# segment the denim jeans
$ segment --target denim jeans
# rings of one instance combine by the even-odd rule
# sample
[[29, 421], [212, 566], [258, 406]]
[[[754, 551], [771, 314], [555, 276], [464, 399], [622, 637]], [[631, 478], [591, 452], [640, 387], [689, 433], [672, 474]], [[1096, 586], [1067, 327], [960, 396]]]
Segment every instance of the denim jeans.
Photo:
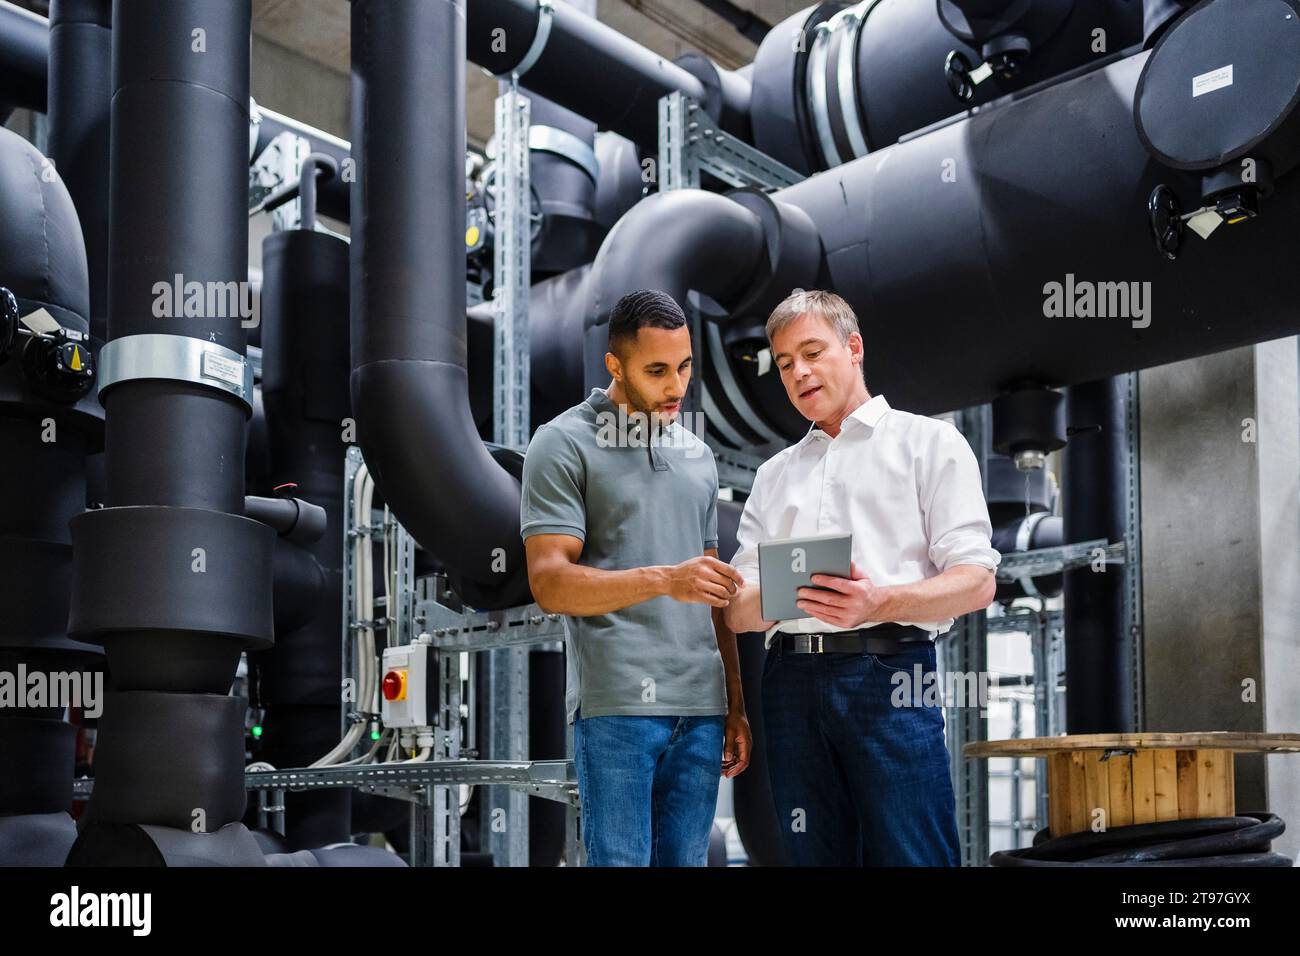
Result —
[[934, 643], [926, 641], [892, 655], [848, 654], [791, 654], [773, 646], [766, 655], [762, 683], [762, 700], [771, 788], [789, 862], [793, 865], [866, 866], [954, 866], [960, 864], [954, 802], [941, 706], [921, 706], [926, 681], [916, 689], [915, 706], [893, 706], [896, 685], [891, 676], [906, 672], [910, 689], [918, 663], [924, 674], [936, 671]]
[[589, 866], [705, 866], [717, 801], [725, 726], [724, 716], [602, 716], [583, 718], [579, 709], [574, 729], [574, 755], [581, 800], [582, 836]]

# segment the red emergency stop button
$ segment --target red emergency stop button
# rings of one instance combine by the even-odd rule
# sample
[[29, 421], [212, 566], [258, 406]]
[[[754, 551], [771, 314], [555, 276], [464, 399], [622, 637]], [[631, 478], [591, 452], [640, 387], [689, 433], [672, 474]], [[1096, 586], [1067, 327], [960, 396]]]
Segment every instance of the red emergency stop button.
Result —
[[404, 700], [406, 696], [407, 672], [404, 668], [387, 671], [382, 681], [382, 692], [385, 699], [390, 702]]

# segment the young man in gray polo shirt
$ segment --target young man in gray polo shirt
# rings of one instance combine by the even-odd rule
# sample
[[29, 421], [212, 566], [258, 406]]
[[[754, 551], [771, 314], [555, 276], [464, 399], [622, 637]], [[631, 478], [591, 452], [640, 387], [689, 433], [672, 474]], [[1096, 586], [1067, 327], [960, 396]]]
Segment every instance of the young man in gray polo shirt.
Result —
[[717, 473], [711, 449], [676, 420], [693, 366], [689, 329], [679, 305], [663, 292], [642, 291], [622, 297], [611, 314], [606, 364], [613, 381], [536, 431], [525, 457], [521, 517], [532, 594], [544, 611], [566, 614], [568, 720], [572, 722], [587, 863], [596, 866], [704, 866], [721, 774], [734, 777], [748, 765], [751, 739], [745, 714], [735, 637], [720, 614], [743, 581], [738, 572], [717, 558]]

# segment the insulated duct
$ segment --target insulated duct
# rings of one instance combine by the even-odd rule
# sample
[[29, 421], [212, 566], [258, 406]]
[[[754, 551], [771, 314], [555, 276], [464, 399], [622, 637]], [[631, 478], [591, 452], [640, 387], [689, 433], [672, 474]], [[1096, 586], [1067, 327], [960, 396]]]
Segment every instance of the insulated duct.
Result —
[[[74, 347], [88, 331], [88, 288], [82, 232], [70, 196], [59, 177], [45, 175], [52, 167], [32, 145], [5, 128], [0, 133], [0, 278], [4, 328], [0, 326], [0, 440], [5, 466], [0, 472], [0, 573], [4, 597], [0, 623], [0, 667], [21, 696], [0, 706], [0, 865], [61, 866], [76, 835], [70, 810], [76, 728], [63, 720], [63, 700], [46, 707], [26, 697], [28, 686], [18, 675], [100, 670], [99, 649], [67, 638], [67, 620], [74, 557], [67, 523], [86, 508], [86, 457], [102, 445], [103, 412], [90, 394], [70, 401], [52, 398], [37, 391], [26, 358], [56, 339]], [[19, 338], [10, 323], [41, 310], [51, 314], [64, 332]]]
[[109, 200], [108, 196], [109, 126], [112, 44], [111, 30], [112, 0], [51, 0], [49, 25], [49, 153], [77, 208], [85, 240], [90, 287], [90, 332], [96, 344], [104, 342], [107, 324]]
[[[939, 4], [902, 0], [864, 0], [858, 3], [828, 2], [798, 12], [773, 29], [758, 48], [753, 69], [753, 142], [765, 152], [803, 173], [833, 167], [895, 143], [905, 135], [1014, 91], [1021, 91], [1074, 69], [1091, 67], [1142, 41], [1142, 7], [1129, 0], [1071, 0], [991, 5], [1014, 8], [1003, 32], [981, 20], [978, 36], [951, 27], [949, 20], [960, 4], [939, 0]], [[950, 55], [972, 67], [980, 64], [1006, 35], [1027, 24], [1027, 42], [1013, 69], [1000, 72], [971, 89], [968, 100], [957, 97], [949, 67]], [[981, 41], [988, 34], [997, 34], [987, 45]]]
[[[586, 293], [585, 284], [592, 265], [586, 264], [570, 271], [532, 283], [529, 293], [530, 378], [530, 432], [584, 399], [583, 356], [574, 343], [581, 341]], [[494, 382], [493, 371], [494, 351], [493, 307], [491, 302], [484, 302], [469, 308], [467, 361], [471, 410], [481, 437], [486, 441], [492, 438]]]
[[[1128, 631], [1124, 604], [1130, 575], [1141, 570], [1125, 565], [1103, 565], [1101, 573], [1089, 564], [1064, 573], [1064, 623], [1067, 697], [1065, 730], [1071, 734], [1135, 732], [1133, 703], [1125, 689], [1135, 687], [1133, 669], [1133, 636]], [[1125, 541], [1127, 492], [1125, 469], [1125, 378], [1115, 377], [1071, 386], [1067, 391], [1067, 410], [1072, 436], [1064, 451], [1063, 500], [1065, 540], [1071, 542], [1104, 539], [1109, 542]]]
[[662, 290], [684, 304], [691, 292], [703, 294], [737, 315], [766, 311], [798, 285], [809, 287], [820, 267], [820, 244], [805, 214], [754, 190], [737, 190], [725, 196], [699, 190], [675, 190], [649, 196], [624, 216], [607, 236], [588, 277], [584, 360], [586, 388], [609, 383], [603, 359], [607, 349], [609, 313], [620, 297], [629, 292], [648, 288]]
[[484, 446], [474, 426], [467, 396], [465, 262], [461, 223], [464, 203], [464, 6], [457, 0], [409, 4], [356, 0], [352, 7], [353, 141], [357, 146], [358, 189], [352, 189], [351, 304], [352, 404], [358, 439], [380, 494], [421, 545], [441, 559], [454, 574], [461, 596], [472, 606], [486, 608], [527, 604], [529, 591], [519, 528], [519, 479], [499, 466]]
[[469, 6], [467, 39], [469, 59], [502, 78], [517, 71], [523, 84], [535, 92], [594, 121], [600, 128], [619, 132], [650, 152], [657, 150], [657, 100], [677, 90], [702, 103], [707, 98], [704, 84], [687, 70], [668, 61], [610, 27], [568, 5], [547, 0], [475, 0]]
[[[595, 218], [594, 207], [599, 168], [594, 148], [595, 127], [592, 122], [528, 90], [523, 90], [530, 99], [530, 184], [538, 199], [542, 216], [541, 228], [532, 246], [531, 271], [534, 279], [540, 279], [575, 268], [591, 261], [604, 234]], [[497, 147], [495, 136], [489, 144], [489, 155], [493, 155]]]
[[[284, 622], [277, 592], [275, 648], [252, 656], [258, 701], [266, 710], [257, 758], [279, 767], [306, 767], [337, 744], [340, 736], [341, 636], [345, 450], [342, 431], [349, 412], [349, 244], [335, 236], [294, 228], [269, 235], [262, 243], [263, 284], [262, 293], [263, 396], [271, 457], [262, 492], [293, 482], [294, 492], [325, 508], [325, 534], [301, 547], [283, 539], [277, 543], [277, 572], [283, 561], [307, 561], [321, 574], [321, 584], [303, 620]], [[338, 788], [311, 793], [287, 794], [286, 838], [292, 851], [350, 840], [351, 790]]]
[[[1027, 380], [1047, 386], [1077, 383], [1295, 333], [1300, 327], [1291, 286], [1278, 269], [1296, 247], [1292, 219], [1300, 203], [1300, 179], [1283, 178], [1257, 220], [1220, 229], [1210, 241], [1190, 240], [1176, 263], [1163, 258], [1154, 247], [1146, 199], [1160, 182], [1199, 198], [1200, 179], [1155, 164], [1138, 139], [1133, 120], [1134, 89], [1148, 54], [1143, 52], [1021, 98], [1010, 99], [773, 194], [775, 200], [799, 208], [811, 218], [826, 250], [824, 282], [855, 306], [867, 345], [867, 381], [896, 405], [924, 414], [988, 403], [1003, 389]], [[1093, 315], [1075, 313], [1087, 290], [1094, 304]]]
[[[247, 279], [247, 190], [250, 6], [248, 0], [134, 0], [114, 6], [111, 149], [109, 339], [100, 356], [100, 398], [106, 410], [106, 507], [73, 518], [74, 576], [69, 633], [104, 645], [115, 680], [100, 723], [94, 792], [70, 864], [97, 865], [144, 857], [259, 863], [263, 857], [242, 824], [244, 699], [228, 695], [241, 649], [268, 647], [272, 640], [272, 529], [244, 516], [244, 441], [252, 394], [242, 317], [227, 295]], [[210, 291], [201, 315], [170, 317], [154, 286], [174, 282]], [[168, 163], [141, 147], [145, 142], [166, 143]]]

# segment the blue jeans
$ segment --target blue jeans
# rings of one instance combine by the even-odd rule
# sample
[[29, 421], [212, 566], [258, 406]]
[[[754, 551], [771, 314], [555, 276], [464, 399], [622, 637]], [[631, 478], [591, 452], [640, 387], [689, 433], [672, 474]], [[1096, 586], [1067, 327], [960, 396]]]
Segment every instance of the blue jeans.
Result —
[[784, 653], [775, 645], [766, 655], [762, 683], [762, 700], [771, 788], [788, 858], [791, 865], [858, 866], [957, 866], [960, 859], [942, 707], [920, 706], [926, 682], [916, 689], [915, 706], [894, 706], [891, 700], [897, 686], [891, 675], [907, 673], [911, 685], [916, 663], [922, 665], [922, 675], [936, 671], [935, 645], [926, 641], [892, 655]]
[[581, 800], [582, 836], [589, 866], [705, 866], [717, 801], [725, 725], [724, 716], [602, 716], [583, 718], [579, 710], [574, 729], [574, 755]]

